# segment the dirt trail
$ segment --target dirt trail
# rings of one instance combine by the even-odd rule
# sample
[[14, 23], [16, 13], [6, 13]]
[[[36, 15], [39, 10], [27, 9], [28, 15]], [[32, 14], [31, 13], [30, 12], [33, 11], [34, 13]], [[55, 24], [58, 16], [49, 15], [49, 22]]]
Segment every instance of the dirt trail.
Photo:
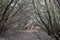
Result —
[[[0, 38], [0, 40], [55, 40], [43, 32], [41, 31], [40, 33], [38, 33], [38, 31], [37, 30], [11, 30], [6, 32], [3, 36], [2, 38]], [[40, 35], [39, 34], [40, 34]]]

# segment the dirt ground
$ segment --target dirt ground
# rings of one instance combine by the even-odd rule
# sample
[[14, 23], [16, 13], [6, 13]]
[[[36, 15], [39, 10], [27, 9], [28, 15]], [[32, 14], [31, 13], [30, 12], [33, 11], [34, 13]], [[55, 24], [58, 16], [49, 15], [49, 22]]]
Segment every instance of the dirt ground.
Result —
[[54, 38], [51, 38], [53, 37], [46, 35], [48, 34], [42, 31], [38, 32], [37, 30], [9, 30], [11, 31], [7, 31], [1, 38], [0, 36], [0, 40], [54, 40]]

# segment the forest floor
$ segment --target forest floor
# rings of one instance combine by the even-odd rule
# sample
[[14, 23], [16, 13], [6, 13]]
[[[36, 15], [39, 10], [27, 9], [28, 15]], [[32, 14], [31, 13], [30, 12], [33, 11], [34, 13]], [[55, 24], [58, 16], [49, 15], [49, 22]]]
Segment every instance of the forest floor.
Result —
[[33, 29], [34, 30], [30, 29], [26, 29], [28, 30], [13, 30], [7, 31], [1, 38], [0, 36], [0, 40], [54, 40], [54, 38], [52, 38], [52, 37], [47, 35], [47, 33], [40, 30], [38, 33], [38, 31]]

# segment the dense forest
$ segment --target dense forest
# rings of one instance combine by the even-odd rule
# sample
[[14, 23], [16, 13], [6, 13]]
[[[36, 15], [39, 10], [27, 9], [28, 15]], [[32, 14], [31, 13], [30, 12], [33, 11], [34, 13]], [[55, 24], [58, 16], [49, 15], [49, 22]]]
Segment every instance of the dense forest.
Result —
[[[55, 39], [53, 40], [60, 40], [60, 0], [0, 0], [0, 37], [4, 36], [4, 34], [8, 31], [13, 30], [11, 31], [16, 30], [26, 30], [30, 29], [32, 32], [33, 30], [31, 29], [37, 30], [38, 30], [40, 34], [41, 32], [39, 31], [42, 31], [48, 34], [48, 36], [52, 36], [51, 37]], [[12, 38], [11, 40], [13, 40]], [[33, 40], [35, 40], [34, 38]], [[40, 40], [42, 40], [41, 38]], [[47, 40], [49, 40], [48, 38]], [[34, 35], [34, 34], [33, 33], [33, 35]], [[37, 34], [37, 36], [38, 36], [38, 35]], [[43, 36], [44, 36], [44, 35], [43, 34]], [[9, 40], [9, 39], [8, 38], [8, 40]], [[17, 38], [17, 40], [18, 40], [18, 39]], [[19, 40], [20, 40], [20, 39], [19, 38]], [[43, 38], [43, 40], [44, 40], [44, 39]]]

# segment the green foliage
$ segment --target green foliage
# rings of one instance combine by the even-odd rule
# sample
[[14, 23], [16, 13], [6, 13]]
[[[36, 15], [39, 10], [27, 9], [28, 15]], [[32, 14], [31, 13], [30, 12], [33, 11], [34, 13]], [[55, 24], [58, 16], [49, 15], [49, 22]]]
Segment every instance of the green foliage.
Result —
[[58, 11], [59, 15], [60, 13], [60, 8]]
[[42, 2], [44, 0], [39, 0], [37, 1]]
[[0, 0], [0, 6], [2, 4], [3, 0]]

